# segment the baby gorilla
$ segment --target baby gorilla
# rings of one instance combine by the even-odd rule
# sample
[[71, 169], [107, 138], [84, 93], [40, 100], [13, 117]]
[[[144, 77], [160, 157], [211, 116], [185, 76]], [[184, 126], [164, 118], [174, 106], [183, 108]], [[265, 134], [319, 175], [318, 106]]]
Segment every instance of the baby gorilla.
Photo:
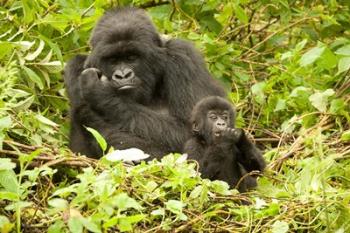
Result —
[[221, 180], [225, 181], [232, 187], [237, 187], [240, 192], [244, 192], [248, 189], [252, 188], [256, 186], [256, 178], [245, 174], [254, 170], [261, 171], [265, 168], [265, 162], [260, 152], [255, 146], [247, 137], [242, 129], [238, 129], [234, 128], [235, 118], [235, 114], [234, 110], [229, 102], [222, 98], [217, 96], [212, 96], [203, 99], [196, 104], [192, 112], [191, 118], [192, 128], [192, 135], [185, 145], [184, 151], [188, 154], [189, 158], [198, 161], [201, 173], [203, 178], [208, 178], [211, 180]]

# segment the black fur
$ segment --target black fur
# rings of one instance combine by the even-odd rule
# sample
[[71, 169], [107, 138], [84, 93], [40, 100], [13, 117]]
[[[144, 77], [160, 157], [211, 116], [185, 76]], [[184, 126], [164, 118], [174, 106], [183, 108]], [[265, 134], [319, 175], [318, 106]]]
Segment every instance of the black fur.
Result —
[[91, 37], [92, 52], [89, 56], [78, 55], [69, 61], [65, 69], [65, 82], [71, 105], [71, 124], [70, 147], [72, 151], [95, 157], [101, 156], [101, 151], [90, 134], [84, 127], [91, 127], [99, 131], [106, 139], [108, 143], [118, 149], [123, 149], [133, 147], [139, 148], [151, 155], [160, 157], [171, 152], [182, 152], [184, 142], [188, 136], [188, 132], [190, 113], [195, 103], [204, 97], [212, 95], [225, 96], [224, 90], [210, 75], [201, 56], [190, 43], [177, 39], [162, 40], [144, 10], [133, 8], [119, 8], [107, 12], [97, 24]]
[[[245, 174], [254, 170], [261, 171], [265, 168], [265, 162], [260, 152], [255, 146], [247, 137], [242, 129], [235, 128], [235, 112], [230, 103], [221, 97], [215, 96], [202, 99], [194, 108], [191, 115], [192, 131], [192, 135], [185, 144], [184, 152], [189, 155], [189, 159], [193, 159], [198, 161], [203, 178], [208, 178], [212, 180], [220, 179], [227, 182], [231, 187], [235, 187]], [[247, 175], [239, 184], [238, 189], [241, 193], [256, 186], [256, 178]]]

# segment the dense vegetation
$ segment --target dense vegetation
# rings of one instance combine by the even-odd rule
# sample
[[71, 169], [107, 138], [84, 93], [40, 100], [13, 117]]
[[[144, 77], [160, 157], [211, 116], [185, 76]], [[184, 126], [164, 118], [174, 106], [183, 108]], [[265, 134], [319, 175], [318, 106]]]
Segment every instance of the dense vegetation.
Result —
[[[3, 0], [0, 4], [0, 232], [106, 232], [121, 231], [150, 232], [164, 230], [183, 231], [282, 232], [350, 232], [350, 226], [350, 2], [346, 0], [246, 0], [168, 1], [134, 0], [84, 1], [62, 0]], [[243, 195], [229, 189], [225, 182], [201, 180], [196, 171], [196, 164], [185, 160], [179, 155], [169, 155], [162, 160], [136, 166], [129, 166], [103, 159], [97, 161], [74, 155], [67, 150], [68, 116], [68, 103], [65, 93], [61, 72], [66, 61], [75, 54], [89, 52], [88, 37], [97, 20], [107, 8], [131, 3], [148, 11], [161, 32], [170, 36], [191, 39], [205, 56], [212, 74], [226, 85], [230, 100], [237, 106], [239, 126], [252, 133], [269, 164], [267, 171], [259, 180], [259, 190]], [[251, 205], [241, 205], [242, 199]]]

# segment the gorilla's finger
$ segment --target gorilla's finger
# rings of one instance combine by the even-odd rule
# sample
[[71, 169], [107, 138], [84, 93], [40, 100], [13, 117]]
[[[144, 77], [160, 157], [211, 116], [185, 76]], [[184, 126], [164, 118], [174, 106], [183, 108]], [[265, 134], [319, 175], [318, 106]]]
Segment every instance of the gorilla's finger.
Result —
[[239, 140], [243, 133], [243, 130], [238, 128], [234, 128], [236, 129], [231, 129], [234, 137], [236, 140]]
[[102, 76], [102, 72], [99, 69], [95, 68], [86, 68], [88, 69], [84, 69], [81, 74], [82, 75], [86, 76], [95, 75], [99, 78]]

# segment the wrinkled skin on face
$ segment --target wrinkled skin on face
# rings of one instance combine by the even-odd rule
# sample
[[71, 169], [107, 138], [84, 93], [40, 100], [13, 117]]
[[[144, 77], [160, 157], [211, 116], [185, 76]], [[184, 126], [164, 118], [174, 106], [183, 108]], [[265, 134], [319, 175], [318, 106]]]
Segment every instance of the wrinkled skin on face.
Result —
[[240, 137], [242, 133], [241, 129], [236, 129], [232, 128], [232, 124], [229, 120], [233, 117], [230, 117], [230, 112], [227, 110], [217, 109], [213, 109], [208, 111], [207, 116], [207, 120], [206, 124], [207, 124], [208, 131], [212, 132], [212, 140], [213, 142], [217, 142], [223, 140], [231, 140], [235, 142], [237, 142]]

